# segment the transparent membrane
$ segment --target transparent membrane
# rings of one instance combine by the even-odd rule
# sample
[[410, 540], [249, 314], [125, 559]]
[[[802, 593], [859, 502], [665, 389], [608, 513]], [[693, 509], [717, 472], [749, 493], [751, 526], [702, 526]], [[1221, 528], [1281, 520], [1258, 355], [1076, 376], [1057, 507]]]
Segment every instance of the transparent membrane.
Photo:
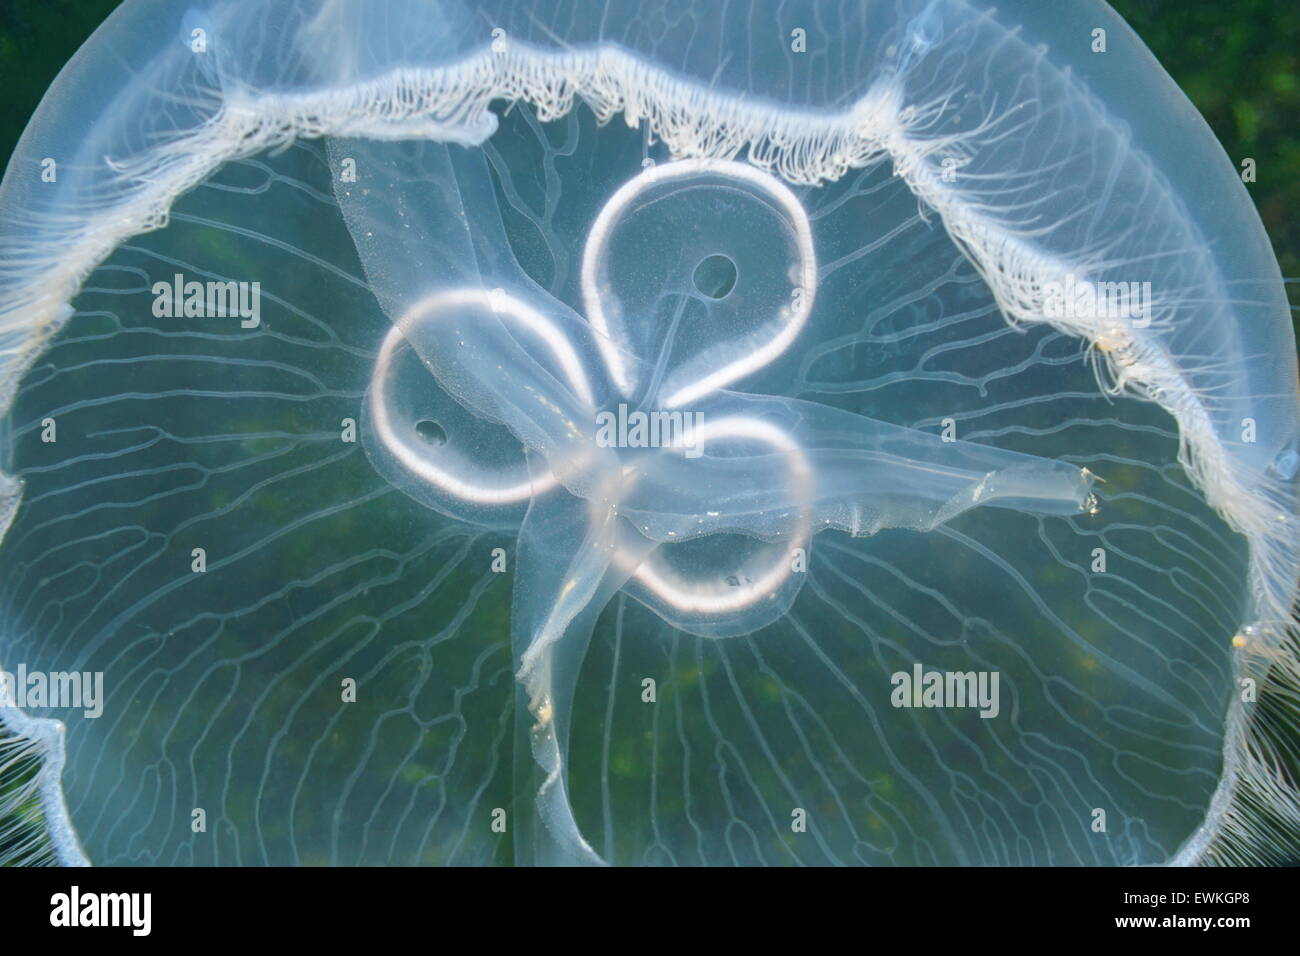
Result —
[[[1293, 687], [1294, 643], [1284, 624], [1295, 585], [1295, 364], [1275, 269], [1249, 210], [1219, 214], [1213, 242], [1189, 194], [1098, 77], [1070, 78], [1066, 53], [1034, 49], [1035, 12], [937, 3], [843, 6], [837, 30], [863, 38], [802, 61], [790, 46], [796, 26], [814, 37], [825, 14], [761, 5], [713, 23], [612, 4], [607, 14], [398, 3], [380, 19], [356, 5], [128, 9], [91, 42], [121, 52], [132, 17], [210, 36], [209, 54], [159, 40], [154, 79], [120, 86], [121, 119], [76, 148], [56, 191], [34, 192], [25, 166], [66, 138], [74, 72], [11, 166], [0, 201], [11, 258], [1, 289], [11, 365], [4, 471], [21, 478], [0, 552], [0, 664], [105, 674], [102, 717], [31, 706], [7, 721], [47, 767], [39, 787], [61, 859], [114, 863], [593, 863], [1120, 864], [1268, 858], [1276, 849], [1239, 815], [1243, 793], [1290, 820], [1296, 798], [1261, 755], [1239, 681]], [[178, 274], [203, 281], [260, 282], [260, 318], [156, 316], [154, 284]], [[1067, 278], [1151, 281], [1150, 320], [1051, 314], [1046, 290]], [[895, 679], [916, 669], [998, 677], [996, 708], [898, 706]], [[1108, 11], [1082, 5], [1113, 30], [1117, 67], [1168, 83]], [[1203, 188], [1240, 196], [1207, 152]], [[1185, 160], [1209, 134], [1182, 121]], [[81, 249], [84, 277], [50, 250]]]

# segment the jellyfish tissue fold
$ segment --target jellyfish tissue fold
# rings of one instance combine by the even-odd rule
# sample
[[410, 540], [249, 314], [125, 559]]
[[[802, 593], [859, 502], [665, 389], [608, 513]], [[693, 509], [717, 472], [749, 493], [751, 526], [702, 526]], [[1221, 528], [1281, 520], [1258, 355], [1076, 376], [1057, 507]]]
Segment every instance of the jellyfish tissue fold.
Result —
[[1235, 165], [1137, 36], [1101, 1], [841, 0], [713, 5], [694, 0], [126, 1], [51, 85], [8, 165], [0, 192], [0, 663], [0, 841], [7, 863], [185, 864], [1078, 865], [1294, 862], [1300, 854], [1300, 801], [1290, 771], [1299, 691], [1296, 348], [1278, 264]]

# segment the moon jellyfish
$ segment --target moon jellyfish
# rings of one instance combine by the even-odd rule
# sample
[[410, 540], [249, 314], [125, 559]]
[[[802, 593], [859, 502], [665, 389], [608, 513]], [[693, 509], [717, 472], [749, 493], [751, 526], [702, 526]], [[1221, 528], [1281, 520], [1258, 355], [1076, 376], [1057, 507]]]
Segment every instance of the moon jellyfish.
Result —
[[4, 676], [0, 841], [9, 861], [128, 864], [1053, 864], [1248, 863], [1293, 860], [1300, 820], [1295, 782], [1298, 397], [1295, 346], [1278, 266], [1233, 163], [1135, 35], [1104, 4], [910, 0], [712, 5], [663, 2], [131, 2], [111, 16], [49, 90], [7, 169], [0, 197], [0, 663]]

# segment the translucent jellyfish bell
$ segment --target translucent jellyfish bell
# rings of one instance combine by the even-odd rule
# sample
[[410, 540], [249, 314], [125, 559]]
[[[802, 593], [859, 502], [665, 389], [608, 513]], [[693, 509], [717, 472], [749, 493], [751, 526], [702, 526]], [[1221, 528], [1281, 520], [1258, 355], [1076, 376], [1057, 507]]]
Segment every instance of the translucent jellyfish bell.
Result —
[[[1296, 720], [1279, 705], [1297, 692], [1297, 370], [1287, 305], [1271, 249], [1231, 161], [1138, 39], [1104, 5], [958, 2], [731, 5], [703, 16], [692, 3], [386, 3], [126, 3], [47, 93], [0, 186], [0, 538], [0, 667], [12, 676], [1, 744], [26, 773], [0, 815], [38, 803], [43, 833], [19, 857], [102, 863], [589, 863], [1112, 864], [1284, 859], [1300, 833], [1300, 801], [1277, 757]], [[85, 691], [77, 707], [31, 680]]]

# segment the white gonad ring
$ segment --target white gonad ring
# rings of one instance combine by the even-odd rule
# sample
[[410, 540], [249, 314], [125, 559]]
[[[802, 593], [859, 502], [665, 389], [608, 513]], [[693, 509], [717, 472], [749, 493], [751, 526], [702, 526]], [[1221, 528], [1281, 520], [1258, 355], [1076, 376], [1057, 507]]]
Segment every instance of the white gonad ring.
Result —
[[408, 473], [467, 503], [494, 506], [516, 504], [553, 489], [559, 481], [553, 474], [531, 478], [525, 464], [493, 475], [464, 461], [434, 462], [408, 429], [398, 427], [390, 411], [388, 393], [394, 362], [404, 349], [411, 347], [407, 337], [422, 323], [442, 321], [469, 310], [488, 310], [535, 336], [547, 346], [575, 396], [590, 408], [594, 402], [590, 385], [577, 353], [558, 327], [546, 316], [500, 289], [464, 288], [430, 294], [411, 307], [385, 336], [376, 359], [367, 404], [375, 434], [397, 461]]
[[[582, 253], [581, 296], [597, 349], [576, 347], [561, 325], [547, 314], [499, 288], [463, 287], [434, 292], [419, 299], [403, 313], [381, 343], [366, 405], [374, 437], [411, 486], [430, 490], [432, 499], [488, 508], [519, 505], [563, 485], [589, 489], [593, 523], [603, 508], [617, 509], [654, 457], [589, 475], [611, 459], [592, 440], [590, 452], [542, 447], [552, 470], [532, 475], [525, 460], [505, 465], [478, 461], [473, 443], [462, 449], [453, 441], [432, 449], [415, 434], [410, 417], [398, 411], [397, 363], [420, 342], [463, 345], [494, 319], [543, 349], [545, 361], [573, 399], [566, 412], [554, 403], [536, 401], [526, 405], [534, 435], [572, 433], [571, 422], [538, 420], [597, 411], [595, 382], [603, 372], [584, 369], [583, 356], [599, 356], [613, 395], [628, 396], [636, 385], [634, 363], [649, 364], [632, 343], [636, 333], [658, 344], [644, 317], [617, 300], [604, 276], [606, 245], [632, 212], [679, 190], [712, 189], [729, 201], [749, 203], [764, 220], [782, 223], [783, 252], [794, 260], [755, 273], [780, 292], [782, 303], [742, 341], [714, 344], [729, 353], [724, 363], [696, 355], [692, 369], [669, 369], [657, 394], [645, 397], [647, 406], [666, 410], [702, 400], [766, 365], [789, 348], [808, 318], [816, 292], [816, 263], [809, 220], [793, 193], [775, 178], [751, 166], [726, 160], [693, 159], [651, 167], [624, 184], [600, 210]], [[692, 424], [684, 445], [695, 450], [714, 440], [765, 447], [783, 461], [782, 498], [789, 503], [790, 527], [756, 559], [765, 570], [695, 579], [672, 565], [661, 546], [614, 547], [610, 561], [619, 572], [632, 578], [637, 596], [677, 623], [703, 622], [707, 629], [745, 609], [773, 598], [791, 580], [791, 551], [808, 546], [814, 475], [800, 443], [775, 424], [732, 411]], [[456, 376], [486, 375], [473, 361], [460, 368], [455, 357], [438, 354], [438, 363], [424, 361], [426, 367], [454, 367]], [[662, 447], [660, 454], [681, 455], [683, 444]], [[496, 391], [493, 382], [478, 382], [487, 395]], [[432, 323], [451, 323], [434, 336]], [[664, 280], [680, 285], [683, 276], [667, 275]]]
[[[691, 443], [698, 445], [720, 439], [740, 439], [765, 445], [784, 458], [790, 498], [797, 503], [793, 526], [781, 543], [767, 546], [769, 566], [748, 580], [729, 583], [724, 576], [692, 580], [669, 564], [661, 549], [656, 549], [632, 571], [632, 577], [658, 601], [662, 601], [678, 614], [708, 618], [731, 614], [772, 598], [791, 577], [794, 565], [792, 557], [796, 550], [807, 547], [812, 522], [810, 506], [813, 493], [813, 474], [802, 447], [781, 428], [755, 418], [735, 416], [707, 422], [691, 436]], [[616, 549], [614, 561], [630, 571], [627, 553]]]
[[778, 310], [766, 342], [660, 397], [659, 406], [668, 409], [680, 407], [736, 382], [770, 363], [792, 345], [811, 313], [817, 285], [817, 271], [810, 222], [794, 193], [776, 178], [747, 164], [717, 159], [691, 159], [649, 168], [623, 185], [602, 209], [585, 242], [581, 271], [582, 298], [587, 317], [598, 336], [598, 343], [612, 381], [623, 395], [630, 395], [636, 384], [623, 356], [629, 337], [629, 324], [638, 321], [638, 315], [623, 315], [609, 292], [609, 277], [605, 273], [609, 240], [618, 223], [638, 204], [653, 202], [663, 187], [682, 187], [689, 180], [741, 190], [776, 208], [793, 234], [793, 245], [798, 261], [791, 270], [794, 281], [785, 305]]

